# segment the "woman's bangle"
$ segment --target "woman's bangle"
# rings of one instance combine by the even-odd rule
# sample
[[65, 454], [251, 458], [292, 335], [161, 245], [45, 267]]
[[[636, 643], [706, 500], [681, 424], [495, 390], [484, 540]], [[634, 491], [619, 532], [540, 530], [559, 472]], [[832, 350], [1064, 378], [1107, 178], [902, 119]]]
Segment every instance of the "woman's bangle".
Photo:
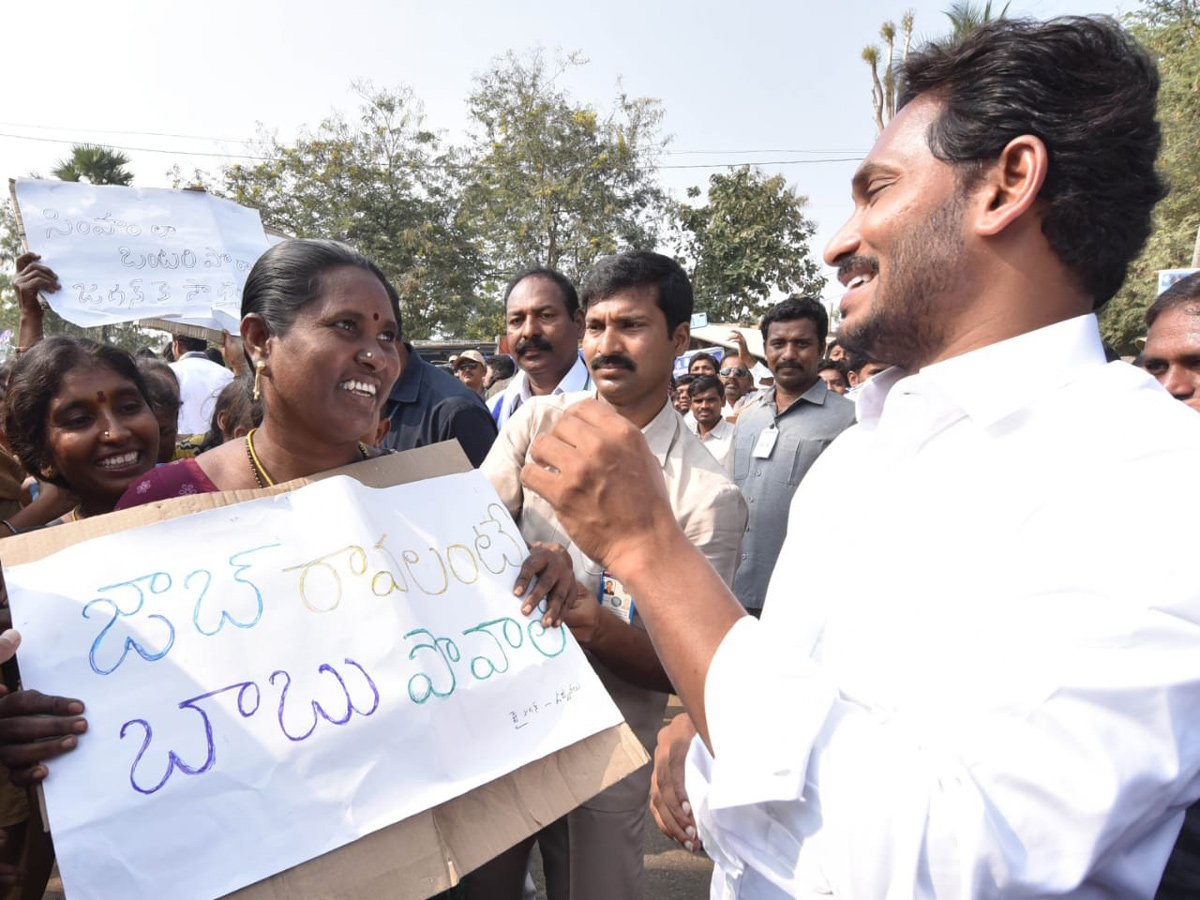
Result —
[[12, 535], [16, 535], [20, 533], [20, 530], [15, 526], [7, 519], [0, 519], [0, 524], [8, 528]]

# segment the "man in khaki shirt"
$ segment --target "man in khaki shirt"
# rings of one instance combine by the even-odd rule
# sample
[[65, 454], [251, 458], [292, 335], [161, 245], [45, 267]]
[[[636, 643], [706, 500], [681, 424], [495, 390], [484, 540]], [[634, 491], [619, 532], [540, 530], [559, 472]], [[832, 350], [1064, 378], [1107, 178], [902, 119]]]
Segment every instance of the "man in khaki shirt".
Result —
[[[681, 267], [667, 257], [639, 250], [601, 260], [584, 280], [581, 293], [586, 311], [583, 354], [601, 398], [640, 429], [659, 464], [678, 525], [728, 584], [737, 567], [748, 510], [740, 492], [667, 401], [673, 361], [689, 344], [692, 289]], [[531, 399], [513, 415], [481, 467], [517, 521], [527, 541], [559, 542], [569, 549], [581, 589], [565, 618], [628, 723], [649, 750], [653, 747], [670, 688], [635, 607], [616, 580], [574, 547], [543, 498], [524, 490], [519, 477], [536, 436], [551, 429], [570, 404], [595, 395], [588, 391]], [[634, 900], [642, 896], [643, 828], [648, 799], [650, 770], [648, 765], [466, 878], [468, 897], [519, 898], [526, 858], [535, 838], [540, 845], [546, 871], [549, 900]]]

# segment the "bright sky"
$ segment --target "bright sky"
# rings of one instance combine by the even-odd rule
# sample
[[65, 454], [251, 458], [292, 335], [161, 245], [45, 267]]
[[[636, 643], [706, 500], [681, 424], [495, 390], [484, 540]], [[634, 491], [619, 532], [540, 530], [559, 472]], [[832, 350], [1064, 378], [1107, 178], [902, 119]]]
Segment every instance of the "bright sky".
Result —
[[[758, 163], [768, 172], [782, 172], [810, 201], [808, 213], [818, 226], [813, 246], [817, 256], [849, 212], [849, 182], [857, 161], [820, 161], [862, 156], [874, 141], [869, 71], [859, 56], [886, 18], [898, 19], [907, 4], [861, 0], [844, 2], [607, 0], [603, 3], [376, 0], [209, 0], [181, 11], [179, 3], [60, 0], [36, 39], [19, 36], [5, 44], [5, 63], [22, 100], [0, 112], [0, 176], [13, 177], [50, 170], [75, 142], [101, 142], [127, 149], [138, 186], [166, 186], [171, 165], [215, 171], [264, 125], [286, 140], [336, 109], [352, 112], [357, 105], [349, 83], [362, 78], [381, 86], [408, 84], [425, 104], [429, 125], [457, 142], [466, 126], [465, 102], [474, 76], [507, 49], [579, 50], [591, 61], [565, 82], [576, 99], [606, 109], [619, 86], [630, 95], [657, 97], [665, 108], [664, 132], [672, 137], [661, 173], [663, 184], [678, 197], [727, 164]], [[1137, 7], [1133, 0], [1013, 0], [1009, 13], [1044, 18], [1061, 14], [1118, 13]], [[946, 2], [913, 1], [917, 39], [947, 32]]]

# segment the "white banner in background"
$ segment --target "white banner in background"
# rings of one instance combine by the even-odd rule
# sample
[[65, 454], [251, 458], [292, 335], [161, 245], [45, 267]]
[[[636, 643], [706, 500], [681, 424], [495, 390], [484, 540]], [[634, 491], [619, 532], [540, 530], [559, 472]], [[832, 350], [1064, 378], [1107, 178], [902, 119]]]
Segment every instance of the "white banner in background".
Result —
[[44, 297], [57, 314], [83, 327], [150, 318], [184, 319], [237, 334], [240, 318], [241, 291], [250, 268], [268, 245], [258, 212], [203, 192], [114, 186], [96, 186], [84, 183], [18, 178], [14, 191], [29, 247], [58, 275], [61, 289]]

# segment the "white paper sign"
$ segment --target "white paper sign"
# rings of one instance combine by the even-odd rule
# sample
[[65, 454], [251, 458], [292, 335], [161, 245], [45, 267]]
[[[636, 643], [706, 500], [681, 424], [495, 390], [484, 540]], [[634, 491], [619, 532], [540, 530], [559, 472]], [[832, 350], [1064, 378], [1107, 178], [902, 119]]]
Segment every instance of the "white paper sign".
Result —
[[1190, 275], [1195, 273], [1200, 270], [1196, 268], [1182, 268], [1178, 269], [1171, 269], [1157, 270], [1157, 287], [1156, 294], [1161, 294], [1173, 284], [1177, 281]]
[[18, 178], [14, 189], [29, 245], [58, 276], [61, 290], [44, 296], [53, 309], [65, 319], [83, 327], [150, 318], [177, 319], [233, 333], [238, 331], [242, 287], [252, 264], [269, 247], [258, 212], [202, 192], [98, 185]]
[[84, 700], [89, 727], [76, 750], [52, 762], [44, 791], [65, 890], [70, 898], [215, 898], [305, 861], [468, 791], [622, 720], [570, 633], [522, 617], [511, 587], [527, 550], [485, 476], [472, 471], [380, 490], [338, 476], [277, 497], [229, 506], [94, 539], [6, 572], [16, 624], [23, 633], [20, 666], [26, 687]]

